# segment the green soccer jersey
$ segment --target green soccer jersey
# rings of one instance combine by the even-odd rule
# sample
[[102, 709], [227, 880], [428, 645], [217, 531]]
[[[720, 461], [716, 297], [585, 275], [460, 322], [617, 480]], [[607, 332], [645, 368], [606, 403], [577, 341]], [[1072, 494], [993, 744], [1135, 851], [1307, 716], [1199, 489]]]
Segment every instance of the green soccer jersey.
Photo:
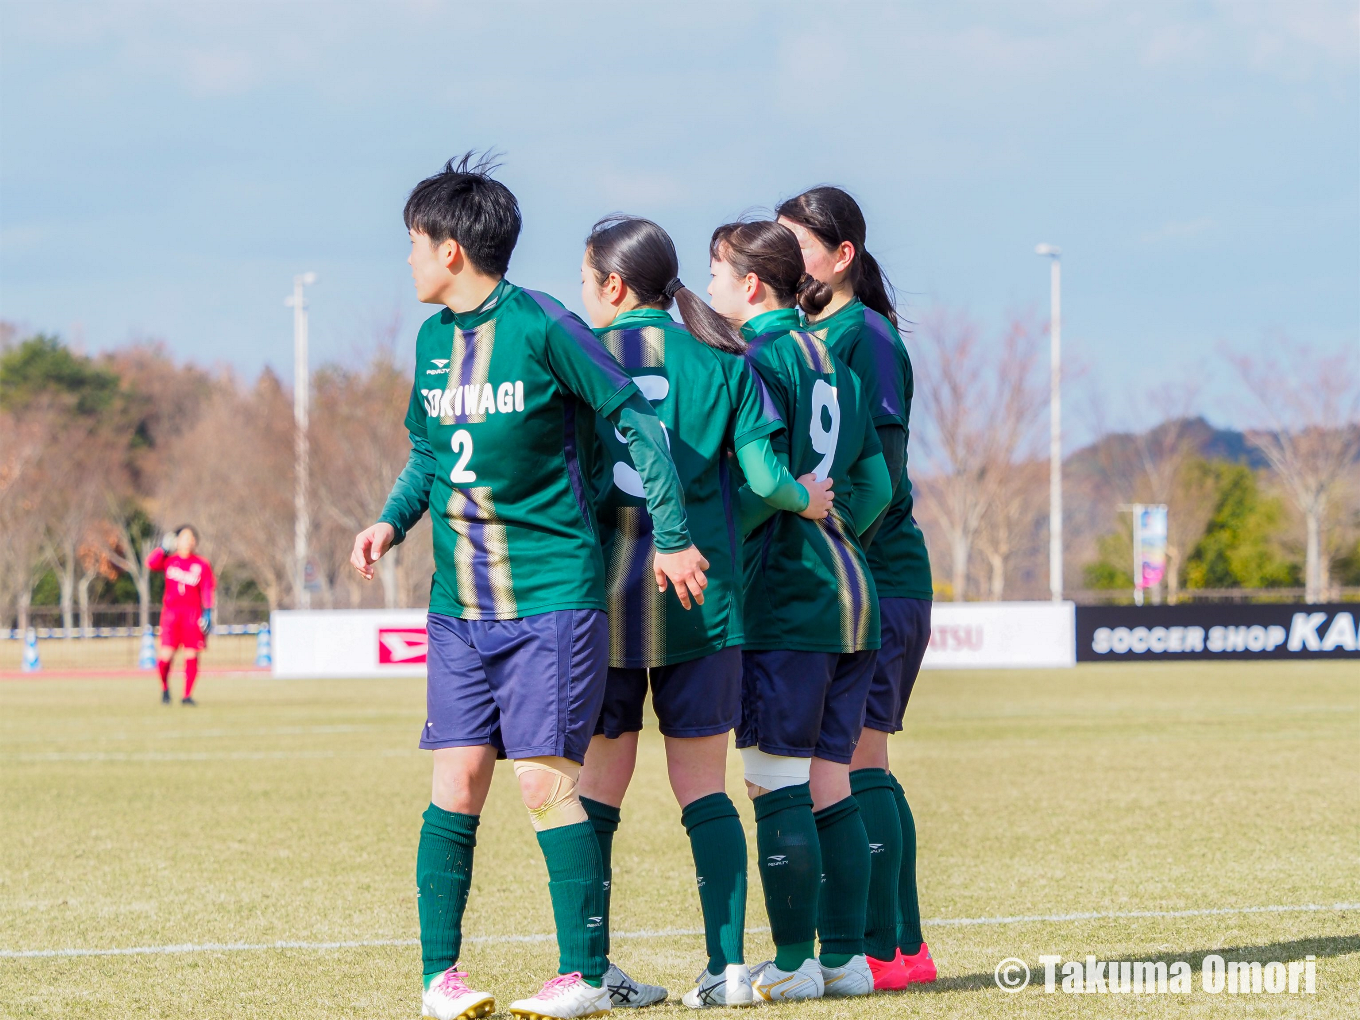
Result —
[[726, 454], [781, 430], [783, 425], [759, 377], [743, 358], [720, 352], [700, 342], [663, 310], [640, 309], [621, 314], [610, 327], [595, 331], [654, 408], [663, 425], [684, 493], [689, 532], [709, 562], [704, 603], [685, 611], [672, 591], [658, 592], [652, 574], [652, 522], [645, 505], [640, 478], [621, 436], [603, 419], [595, 426], [604, 452], [598, 511], [606, 566], [613, 667], [655, 667], [698, 658], [743, 643], [740, 559], [736, 522], [734, 482]]
[[859, 380], [818, 338], [803, 329], [795, 308], [761, 313], [741, 328], [749, 343], [748, 358], [761, 376], [787, 429], [790, 472], [796, 477], [809, 473], [836, 480], [835, 508], [827, 518], [816, 522], [788, 512], [778, 512], [748, 535], [744, 545], [746, 647], [750, 649], [849, 652], [880, 647], [878, 596], [857, 536], [856, 522], [849, 520], [848, 470], [858, 461], [881, 455], [881, 448]]
[[[898, 425], [908, 436], [911, 405], [914, 393], [914, 376], [909, 356], [898, 332], [887, 318], [855, 299], [834, 314], [804, 327], [820, 339], [858, 376], [871, 409], [875, 426]], [[904, 455], [900, 478], [893, 478], [894, 495], [882, 523], [866, 554], [880, 597], [933, 598], [933, 583], [925, 539], [913, 516], [913, 495]]]
[[413, 445], [411, 461], [394, 488], [380, 519], [393, 525], [399, 541], [428, 505], [432, 513], [435, 568], [429, 610], [466, 619], [509, 619], [573, 608], [605, 609], [604, 566], [588, 490], [597, 414], [618, 422], [649, 422], [656, 434], [647, 447], [657, 458], [643, 463], [660, 548], [668, 552], [688, 547], [682, 496], [655, 418], [627, 374], [584, 323], [549, 296], [501, 282], [483, 304], [470, 313], [439, 312], [424, 322], [417, 339], [416, 374], [406, 421]]

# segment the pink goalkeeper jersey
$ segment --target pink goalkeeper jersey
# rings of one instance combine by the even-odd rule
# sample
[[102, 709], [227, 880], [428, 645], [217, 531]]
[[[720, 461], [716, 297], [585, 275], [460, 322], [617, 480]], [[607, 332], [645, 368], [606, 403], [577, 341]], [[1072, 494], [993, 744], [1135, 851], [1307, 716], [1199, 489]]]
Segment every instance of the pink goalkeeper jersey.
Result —
[[147, 561], [147, 568], [154, 571], [164, 570], [166, 581], [163, 606], [166, 612], [191, 614], [197, 616], [203, 609], [212, 607], [214, 599], [214, 577], [210, 563], [205, 559], [196, 555], [183, 557], [175, 553], [168, 554], [159, 547], [152, 552]]

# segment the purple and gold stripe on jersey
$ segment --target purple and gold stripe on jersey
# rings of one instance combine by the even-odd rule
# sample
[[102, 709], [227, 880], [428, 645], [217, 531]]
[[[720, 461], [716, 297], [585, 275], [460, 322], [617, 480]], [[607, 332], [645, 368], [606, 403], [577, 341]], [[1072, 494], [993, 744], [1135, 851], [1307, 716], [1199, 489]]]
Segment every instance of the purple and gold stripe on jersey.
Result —
[[834, 375], [834, 368], [830, 353], [822, 338], [812, 333], [800, 330], [793, 330], [789, 333], [797, 341], [799, 349], [809, 369], [816, 373], [824, 375]]
[[654, 325], [625, 329], [611, 330], [603, 334], [601, 341], [609, 352], [624, 368], [631, 370], [643, 368], [663, 367], [665, 352], [665, 330]]
[[495, 340], [496, 319], [492, 319], [470, 330], [454, 328], [447, 387], [441, 405], [443, 413], [439, 421], [443, 424], [484, 422], [486, 417], [482, 401], [482, 394], [489, 393], [488, 373]]
[[654, 550], [651, 519], [645, 507], [622, 506], [617, 509], [616, 533], [607, 578], [610, 630], [610, 659], [612, 667], [621, 668], [660, 662], [665, 658], [666, 606], [664, 594], [658, 591], [654, 579], [652, 561]]
[[868, 640], [871, 610], [867, 569], [844, 522], [833, 512], [818, 523], [831, 555], [837, 583], [836, 587], [840, 610], [841, 637], [846, 651], [859, 651], [864, 649]]
[[524, 293], [532, 299], [546, 315], [576, 341], [595, 365], [619, 387], [627, 385], [631, 380], [595, 334], [575, 315], [546, 294], [526, 289]]
[[490, 487], [453, 488], [446, 510], [446, 518], [457, 535], [454, 556], [457, 596], [464, 619], [510, 619], [518, 616], [510, 565], [506, 528], [497, 517]]
[[885, 319], [866, 308], [863, 312], [864, 330], [869, 342], [877, 377], [877, 380], [864, 380], [866, 392], [877, 393], [877, 405], [871, 409], [875, 421], [890, 417], [905, 423], [909, 412], [903, 403], [904, 393], [893, 381], [902, 374], [902, 360], [895, 355], [898, 348], [905, 349], [901, 339]]

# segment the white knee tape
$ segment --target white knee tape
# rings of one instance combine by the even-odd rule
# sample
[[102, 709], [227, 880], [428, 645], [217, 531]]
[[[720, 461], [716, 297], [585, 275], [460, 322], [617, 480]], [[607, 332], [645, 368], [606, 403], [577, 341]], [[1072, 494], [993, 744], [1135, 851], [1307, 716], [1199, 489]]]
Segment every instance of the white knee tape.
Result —
[[756, 747], [741, 748], [746, 781], [765, 790], [772, 791], [809, 782], [811, 758], [780, 756], [769, 754]]
[[587, 816], [576, 792], [581, 765], [563, 757], [543, 757], [517, 760], [513, 764], [517, 778], [534, 771], [551, 775], [552, 786], [543, 803], [538, 808], [528, 808], [535, 831], [543, 831], [587, 821]]

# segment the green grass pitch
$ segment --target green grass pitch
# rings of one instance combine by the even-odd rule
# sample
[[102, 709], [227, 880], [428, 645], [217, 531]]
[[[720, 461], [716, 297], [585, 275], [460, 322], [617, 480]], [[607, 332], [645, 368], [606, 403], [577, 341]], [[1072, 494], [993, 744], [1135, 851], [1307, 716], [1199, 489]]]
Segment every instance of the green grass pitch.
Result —
[[[1183, 664], [923, 675], [892, 753], [919, 822], [921, 903], [941, 979], [933, 986], [895, 996], [766, 1008], [791, 1017], [1360, 1016], [1360, 910], [1334, 906], [1360, 901], [1360, 672], [1355, 663]], [[424, 717], [421, 681], [296, 681], [210, 676], [201, 684], [201, 708], [161, 707], [155, 680], [0, 680], [0, 1017], [418, 1017], [414, 868], [416, 838], [430, 783], [428, 757], [414, 746]], [[669, 986], [675, 1001], [703, 965], [699, 907], [679, 812], [665, 783], [660, 738], [648, 729], [615, 848], [614, 959], [638, 977]], [[551, 941], [506, 939], [552, 932], [545, 871], [507, 764], [501, 766], [481, 827], [463, 963], [502, 1005], [533, 990], [555, 967]], [[1189, 960], [1195, 972], [1191, 995], [1046, 995], [1039, 981], [1014, 996], [996, 989], [992, 971], [1003, 957], [1020, 957], [1036, 968], [1039, 953], [1110, 960]], [[1255, 961], [1316, 959], [1317, 994], [1228, 996], [1201, 992], [1199, 960], [1209, 952]], [[16, 951], [393, 940], [384, 946], [224, 949], [90, 956], [15, 956]], [[1130, 914], [1312, 905], [1327, 909], [1135, 917]], [[728, 786], [755, 836], [735, 754]], [[766, 924], [754, 868], [747, 925]], [[748, 937], [752, 963], [769, 953], [767, 934]], [[1092, 913], [1123, 916], [1050, 920], [999, 920]], [[655, 1018], [689, 1013], [676, 1003], [647, 1011]]]

